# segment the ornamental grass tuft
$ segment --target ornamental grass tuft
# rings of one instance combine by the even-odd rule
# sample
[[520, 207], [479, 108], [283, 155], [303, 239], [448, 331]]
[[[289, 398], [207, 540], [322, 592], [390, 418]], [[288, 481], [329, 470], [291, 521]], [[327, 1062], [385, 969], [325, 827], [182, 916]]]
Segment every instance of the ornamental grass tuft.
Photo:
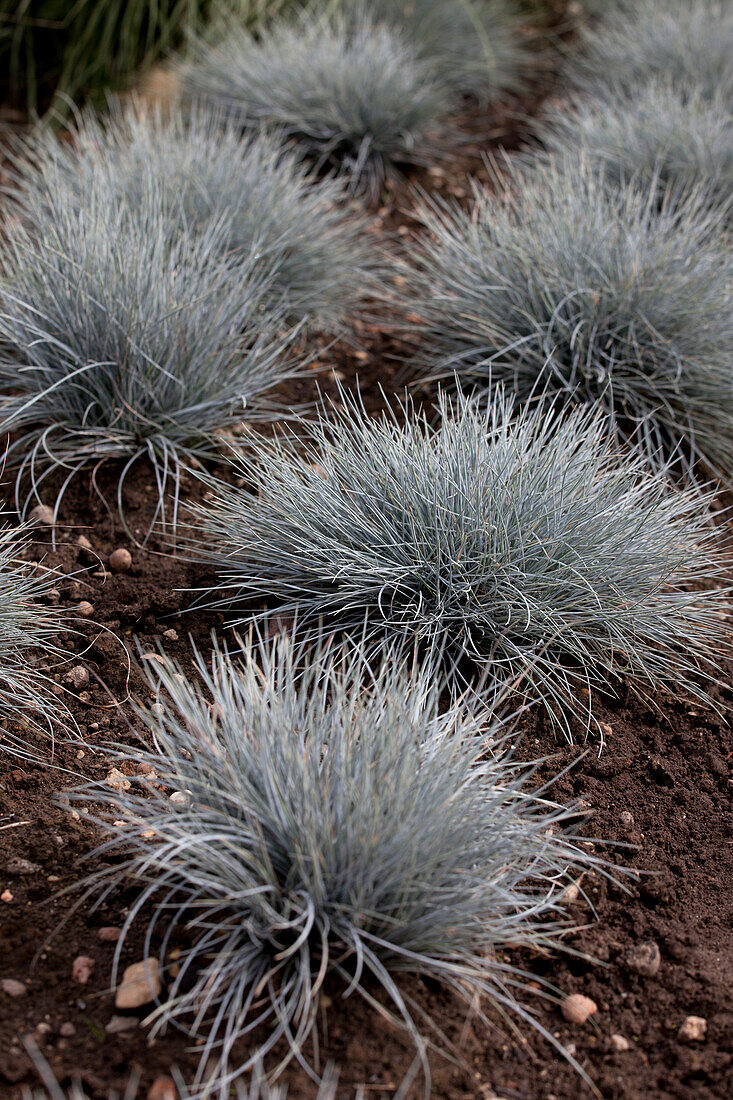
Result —
[[[156, 746], [145, 758], [157, 776], [153, 782], [137, 777], [126, 792], [93, 785], [77, 797], [106, 804], [102, 820], [109, 837], [96, 854], [115, 861], [86, 880], [100, 903], [123, 884], [139, 886], [117, 944], [116, 964], [133, 926], [146, 919], [146, 951], [159, 943], [166, 988], [150, 1018], [152, 1036], [171, 1023], [200, 1040], [201, 1063], [193, 1090], [212, 1072], [222, 1096], [231, 1081], [268, 1055], [273, 1078], [295, 1057], [304, 1063], [307, 1045], [317, 1030], [325, 982], [333, 1000], [356, 994], [406, 1028], [417, 1047], [430, 1090], [425, 1041], [417, 1028], [414, 1006], [400, 984], [404, 973], [430, 977], [475, 1007], [480, 994], [553, 1040], [520, 999], [527, 975], [501, 953], [504, 946], [552, 949], [569, 928], [563, 908], [564, 889], [581, 872], [602, 865], [576, 840], [577, 813], [548, 801], [545, 787], [533, 794], [530, 768], [516, 763], [496, 740], [483, 705], [441, 707], [441, 681], [432, 665], [407, 667], [396, 650], [375, 665], [359, 645], [342, 647], [322, 636], [313, 646], [284, 635], [266, 643], [250, 635], [238, 660], [216, 646], [210, 663], [199, 655], [193, 682], [172, 662], [154, 667], [159, 680], [157, 715], [142, 711]], [[180, 949], [177, 973], [165, 973], [165, 960], [173, 943]], [[236, 1042], [251, 1039], [236, 1056]]]
[[371, 641], [410, 639], [465, 661], [496, 690], [517, 680], [529, 699], [539, 701], [559, 728], [570, 738], [572, 715], [591, 723], [591, 690], [611, 691], [620, 676], [641, 696], [661, 686], [707, 701], [707, 687], [697, 679], [700, 672], [712, 674], [727, 647], [724, 617], [730, 605], [725, 591], [703, 589], [725, 569], [699, 490], [671, 491], [663, 472], [650, 476], [639, 458], [620, 461], [603, 416], [577, 412], [564, 418], [554, 410], [514, 412], [499, 390], [486, 404], [440, 396], [440, 427], [407, 406], [405, 425], [388, 415], [371, 421], [355, 401], [343, 395], [343, 406], [297, 427], [300, 436], [259, 442], [234, 468], [242, 488], [212, 481], [192, 539], [192, 554], [218, 570], [219, 584], [204, 600], [235, 609], [236, 622], [246, 622], [264, 596], [272, 610], [313, 621], [322, 615], [339, 630], [357, 632], [365, 627]]
[[386, 179], [404, 166], [424, 160], [431, 143], [429, 138], [453, 100], [449, 87], [435, 75], [429, 63], [420, 58], [408, 36], [384, 24], [376, 23], [365, 10], [357, 19], [338, 12], [275, 22], [256, 38], [240, 27], [228, 26], [226, 36], [212, 42], [203, 40], [194, 46], [192, 59], [182, 67], [180, 78], [183, 98], [225, 111], [248, 132], [271, 126], [283, 132], [319, 169], [335, 169], [347, 179], [352, 190], [364, 192], [376, 201]]
[[523, 170], [508, 166], [499, 192], [476, 188], [473, 209], [427, 200], [421, 214], [427, 231], [406, 272], [405, 304], [420, 320], [414, 327], [421, 338], [413, 365], [429, 377], [455, 377], [472, 387], [502, 382], [524, 402], [549, 392], [566, 405], [591, 405], [606, 410], [614, 436], [640, 449], [652, 467], [661, 468], [674, 458], [681, 474], [703, 482], [713, 474], [729, 484], [733, 479], [733, 259], [727, 240], [727, 215], [711, 185], [660, 195], [657, 179], [611, 188], [603, 170], [586, 156], [551, 158], [540, 166]]
[[204, 233], [220, 221], [224, 231], [217, 236], [222, 253], [243, 260], [245, 281], [255, 275], [269, 281], [274, 301], [282, 300], [288, 320], [326, 331], [341, 331], [377, 286], [377, 267], [364, 220], [344, 210], [344, 187], [334, 179], [318, 182], [294, 154], [285, 150], [276, 135], [265, 134], [244, 138], [239, 127], [219, 112], [204, 109], [173, 113], [148, 112], [135, 105], [123, 109], [116, 105], [107, 120], [88, 112], [78, 120], [68, 141], [46, 127], [15, 149], [13, 179], [5, 187], [25, 220], [41, 217], [41, 229], [51, 210], [63, 201], [80, 214], [103, 196], [109, 203], [125, 205], [134, 215], [147, 207], [152, 197], [161, 203], [161, 232], [165, 218], [173, 242], [182, 234]]
[[147, 459], [154, 469], [158, 498], [156, 518], [176, 523], [181, 464], [218, 455], [222, 435], [250, 418], [272, 414], [279, 406], [269, 399], [273, 388], [294, 373], [298, 364], [289, 352], [295, 332], [284, 328], [282, 311], [273, 308], [271, 288], [258, 272], [255, 254], [250, 278], [244, 258], [221, 257], [228, 228], [219, 220], [200, 232], [183, 227], [173, 242], [164, 201], [152, 193], [133, 216], [98, 189], [92, 202], [80, 210], [64, 194], [49, 209], [30, 218], [30, 228], [16, 225], [7, 237], [0, 261], [0, 434], [13, 433], [8, 456], [17, 470], [16, 488], [20, 509], [39, 497], [40, 486], [52, 476], [57, 508], [69, 483], [82, 470], [113, 459], [120, 463], [118, 499], [122, 516], [124, 483], [137, 462]]

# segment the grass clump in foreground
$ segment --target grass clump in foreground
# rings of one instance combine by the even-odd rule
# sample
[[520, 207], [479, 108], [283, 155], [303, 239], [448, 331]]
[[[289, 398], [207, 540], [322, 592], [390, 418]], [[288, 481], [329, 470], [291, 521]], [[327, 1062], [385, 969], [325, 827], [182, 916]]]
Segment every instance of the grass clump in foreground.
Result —
[[114, 109], [111, 118], [103, 120], [88, 112], [72, 130], [72, 140], [60, 140], [46, 127], [15, 150], [13, 180], [6, 186], [23, 217], [32, 218], [35, 211], [44, 220], [62, 197], [80, 214], [101, 196], [114, 205], [123, 204], [135, 215], [155, 198], [161, 205], [161, 222], [165, 216], [172, 241], [181, 233], [204, 233], [219, 221], [226, 230], [217, 236], [222, 252], [243, 260], [245, 279], [256, 276], [269, 280], [272, 298], [281, 299], [289, 321], [307, 320], [312, 327], [333, 332], [343, 328], [378, 282], [364, 219], [349, 216], [343, 208], [344, 188], [336, 180], [315, 181], [305, 166], [272, 135], [265, 134], [243, 139], [240, 128], [220, 113], [202, 110], [163, 116], [134, 106]]
[[702, 187], [712, 207], [725, 208], [730, 223], [733, 210], [733, 120], [729, 106], [720, 96], [709, 98], [696, 89], [686, 89], [668, 80], [646, 82], [615, 98], [578, 100], [569, 111], [567, 105], [553, 111], [537, 128], [541, 142], [552, 157], [582, 155], [602, 169], [609, 186], [619, 188], [634, 182], [647, 192], [656, 182], [661, 202], [666, 194]]
[[[141, 885], [118, 942], [117, 962], [131, 927], [147, 913], [147, 943], [155, 943], [162, 932], [161, 962], [173, 942], [180, 946], [179, 969], [151, 1017], [153, 1034], [172, 1022], [203, 1040], [197, 1086], [217, 1062], [213, 1080], [220, 1091], [284, 1040], [287, 1047], [272, 1076], [294, 1057], [304, 1063], [306, 1043], [316, 1030], [324, 982], [333, 997], [358, 993], [376, 1008], [380, 988], [393, 1018], [407, 1028], [419, 1051], [429, 1089], [426, 1049], [399, 981], [402, 973], [430, 976], [472, 1004], [479, 993], [550, 1037], [517, 998], [526, 975], [496, 955], [504, 945], [551, 948], [568, 927], [562, 908], [563, 889], [578, 873], [599, 863], [575, 843], [571, 811], [549, 802], [543, 789], [533, 795], [526, 767], [511, 760], [494, 739], [482, 705], [440, 708], [441, 677], [393, 651], [374, 666], [360, 649], [319, 641], [313, 649], [283, 635], [272, 642], [245, 641], [241, 662], [215, 647], [211, 667], [199, 656], [196, 684], [187, 681], [174, 664], [159, 666], [161, 715], [143, 714], [156, 742], [147, 758], [157, 776], [124, 792], [103, 790], [109, 838], [100, 850], [119, 861], [88, 880], [102, 901], [123, 882]], [[231, 1048], [264, 1024], [266, 1037], [238, 1065]], [[97, 802], [99, 785], [78, 795]], [[177, 804], [169, 800], [174, 791], [185, 795]]]
[[228, 227], [219, 222], [198, 233], [184, 227], [172, 242], [166, 205], [155, 195], [132, 215], [100, 192], [81, 211], [63, 197], [44, 214], [31, 218], [32, 230], [15, 226], [0, 259], [0, 433], [13, 433], [9, 459], [18, 469], [16, 489], [20, 503], [37, 498], [44, 480], [56, 473], [57, 509], [67, 485], [80, 470], [114, 459], [124, 464], [118, 479], [120, 513], [125, 481], [135, 463], [145, 458], [153, 464], [158, 492], [158, 516], [166, 520], [165, 496], [170, 489], [174, 502], [167, 516], [175, 525], [181, 463], [218, 454], [222, 434], [248, 418], [271, 413], [268, 391], [295, 371], [282, 316], [271, 311], [267, 284], [255, 275], [248, 279], [245, 260], [221, 256]]
[[42, 573], [35, 567], [21, 559], [25, 544], [25, 531], [12, 528], [5, 523], [0, 511], [0, 750], [31, 759], [36, 757], [27, 740], [28, 731], [47, 732], [53, 736], [56, 728], [65, 725], [64, 708], [52, 690], [51, 681], [37, 670], [35, 658], [40, 655], [49, 657], [58, 653], [51, 639], [60, 630], [61, 621], [59, 613], [43, 604], [43, 599], [57, 579], [49, 573]]
[[346, 177], [352, 190], [366, 192], [375, 201], [386, 178], [404, 165], [423, 160], [428, 140], [452, 99], [448, 87], [436, 77], [428, 63], [421, 59], [407, 36], [386, 25], [374, 22], [365, 11], [357, 20], [342, 14], [304, 16], [294, 21], [282, 20], [263, 30], [256, 39], [242, 28], [230, 26], [222, 39], [199, 43], [192, 60], [181, 68], [181, 90], [187, 101], [199, 101], [229, 113], [246, 131], [276, 126], [320, 169], [335, 168]]
[[340, 10], [362, 13], [366, 8], [374, 20], [392, 27], [404, 34], [423, 60], [427, 62], [438, 77], [458, 94], [468, 94], [485, 103], [510, 93], [520, 91], [525, 83], [529, 57], [525, 39], [520, 32], [521, 20], [518, 5], [510, 0], [367, 0], [340, 0]]
[[193, 553], [218, 568], [217, 607], [266, 596], [283, 614], [297, 610], [303, 618], [325, 616], [339, 628], [359, 632], [366, 616], [371, 639], [413, 639], [474, 661], [497, 687], [520, 677], [530, 698], [539, 699], [568, 735], [571, 712], [590, 720], [590, 701], [582, 688], [608, 689], [616, 677], [631, 677], [639, 692], [662, 685], [706, 699], [695, 678], [700, 668], [710, 670], [724, 650], [726, 597], [718, 591], [686, 591], [724, 571], [698, 490], [671, 492], [663, 474], [645, 476], [640, 460], [619, 462], [602, 417], [577, 413], [564, 420], [553, 412], [523, 412], [513, 421], [511, 404], [499, 393], [483, 407], [459, 396], [454, 407], [441, 396], [442, 427], [409, 414], [404, 428], [387, 416], [372, 422], [352, 399], [314, 423], [299, 423], [306, 440], [261, 441], [235, 469], [247, 482], [242, 488], [214, 482], [209, 501], [201, 506]]
[[474, 209], [426, 201], [421, 212], [428, 231], [406, 277], [407, 308], [418, 315], [421, 340], [414, 364], [430, 376], [455, 377], [471, 386], [503, 382], [525, 402], [547, 391], [569, 405], [595, 405], [606, 410], [615, 436], [641, 449], [652, 467], [661, 468], [673, 457], [686, 475], [704, 479], [711, 472], [729, 483], [733, 477], [733, 262], [726, 238], [726, 209], [717, 205], [708, 186], [659, 198], [657, 182], [610, 187], [603, 170], [584, 157], [570, 156], [523, 171], [507, 167], [505, 186], [498, 194], [476, 189]]
[[733, 107], [733, 7], [728, 0], [644, 0], [633, 6], [625, 4], [583, 34], [578, 52], [574, 52], [568, 74], [578, 87], [600, 97], [621, 93], [647, 80], [672, 79], [691, 88], [696, 87], [709, 98], [722, 97], [729, 107]]

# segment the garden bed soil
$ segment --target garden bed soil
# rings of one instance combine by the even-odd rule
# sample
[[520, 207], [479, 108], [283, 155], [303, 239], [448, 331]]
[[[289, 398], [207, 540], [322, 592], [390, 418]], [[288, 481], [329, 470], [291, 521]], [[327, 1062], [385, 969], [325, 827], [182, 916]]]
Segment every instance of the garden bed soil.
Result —
[[[641, 703], [622, 685], [618, 698], [602, 700], [596, 714], [605, 725], [606, 745], [599, 755], [597, 741], [567, 745], [531, 712], [520, 726], [519, 757], [549, 757], [540, 772], [544, 778], [573, 764], [552, 790], [558, 802], [582, 798], [590, 807], [584, 832], [609, 861], [644, 873], [616, 885], [589, 875], [571, 912], [583, 929], [568, 940], [580, 956], [563, 958], [508, 952], [506, 958], [550, 980], [566, 994], [582, 993], [596, 1001], [599, 1010], [585, 1025], [570, 1025], [554, 1003], [536, 1002], [538, 1020], [577, 1058], [603, 1097], [720, 1100], [733, 1094], [733, 874], [730, 729], [724, 718], [689, 701], [662, 696]], [[0, 759], [0, 827], [0, 873], [0, 978], [24, 983], [25, 993], [17, 998], [0, 991], [0, 1097], [20, 1098], [22, 1086], [38, 1083], [22, 1041], [32, 1035], [62, 1084], [78, 1077], [94, 1100], [121, 1096], [131, 1070], [140, 1070], [142, 1098], [154, 1080], [175, 1066], [189, 1079], [198, 1061], [195, 1047], [175, 1030], [152, 1041], [139, 1016], [122, 1032], [106, 1031], [115, 1011], [110, 985], [114, 944], [98, 939], [100, 927], [121, 925], [134, 894], [121, 891], [93, 914], [88, 903], [72, 912], [73, 896], [61, 895], [99, 862], [87, 858], [100, 838], [86, 816], [57, 801], [62, 791], [85, 779], [103, 779], [111, 766], [103, 750], [115, 741], [135, 745], [140, 734], [131, 721], [128, 700], [149, 701], [150, 692], [136, 664], [137, 648], [159, 646], [189, 668], [193, 643], [206, 652], [212, 630], [224, 628], [220, 614], [190, 609], [190, 590], [207, 584], [206, 570], [172, 554], [155, 533], [144, 548], [134, 545], [83, 477], [67, 494], [53, 547], [48, 529], [40, 529], [29, 555], [58, 572], [57, 602], [71, 610], [83, 599], [94, 605], [92, 619], [75, 619], [64, 641], [92, 676], [80, 696], [64, 687], [67, 665], [53, 672], [85, 741], [57, 743], [54, 768], [5, 756]], [[433, 1096], [442, 1100], [568, 1100], [594, 1094], [558, 1053], [526, 1027], [520, 1038], [484, 1003], [485, 1020], [433, 983], [407, 978], [405, 986], [451, 1044], [450, 1057], [432, 1053]], [[321, 1030], [321, 1066], [332, 1060], [340, 1069], [339, 1099], [353, 1096], [353, 1085], [365, 1084], [367, 1098], [391, 1098], [412, 1065], [414, 1052], [404, 1034], [354, 996], [342, 1001], [339, 988], [331, 988]], [[374, 413], [403, 385], [405, 348], [395, 341], [388, 322], [361, 323], [357, 345], [324, 345], [318, 360], [326, 369], [290, 386], [287, 396], [293, 402], [314, 399], [316, 380], [338, 402], [337, 381], [360, 382], [366, 407]], [[459, 200], [468, 196], [467, 174], [489, 176], [479, 154], [519, 145], [518, 109], [478, 124], [476, 115], [463, 121], [468, 140], [459, 159], [421, 174], [416, 182]], [[376, 215], [375, 232], [408, 245], [416, 227], [404, 187]], [[153, 511], [153, 478], [143, 466], [128, 483], [127, 516], [133, 532], [143, 536]], [[655, 976], [643, 977], [627, 963], [628, 950], [650, 940], [658, 944], [662, 962]], [[284, 1076], [290, 1100], [314, 1098], [316, 1089], [303, 1072], [292, 1068]], [[686, 1044], [677, 1035], [689, 1015], [707, 1019], [705, 1040]], [[134, 560], [130, 572], [115, 575], [104, 567], [113, 548], [128, 547]], [[123, 950], [122, 965], [142, 959], [144, 927], [140, 922]], [[81, 954], [95, 961], [87, 986], [72, 981], [72, 962]], [[114, 470], [102, 471], [101, 486], [113, 501]], [[731, 691], [721, 686], [716, 695], [723, 706], [731, 704]], [[17, 874], [17, 858], [35, 865], [29, 873]], [[80, 534], [91, 541], [92, 551], [77, 546]], [[422, 1096], [420, 1076], [408, 1095]], [[191, 482], [184, 487], [187, 500], [197, 492]]]

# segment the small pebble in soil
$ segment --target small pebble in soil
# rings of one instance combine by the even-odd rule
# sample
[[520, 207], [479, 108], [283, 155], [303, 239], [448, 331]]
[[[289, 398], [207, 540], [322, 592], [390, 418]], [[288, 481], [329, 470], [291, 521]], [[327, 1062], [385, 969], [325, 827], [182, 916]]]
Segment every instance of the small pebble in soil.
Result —
[[623, 811], [619, 816], [619, 823], [622, 829], [627, 832], [632, 830], [634, 826], [634, 819], [633, 814], [629, 811]]
[[67, 1021], [62, 1023], [59, 1029], [59, 1034], [65, 1038], [70, 1038], [76, 1034], [76, 1029], [73, 1023]]
[[95, 968], [95, 960], [88, 956], [81, 955], [74, 959], [72, 966], [72, 980], [81, 985], [87, 984]]
[[151, 705], [150, 709], [152, 713], [159, 716], [165, 714], [165, 707], [160, 702], [156, 702]]
[[5, 889], [0, 896], [0, 901], [7, 904], [11, 903], [15, 897], [9, 889]]
[[683, 1043], [700, 1042], [705, 1041], [707, 1030], [707, 1019], [696, 1016], [688, 1016], [684, 1021], [678, 1032], [678, 1040]]
[[54, 513], [53, 509], [45, 505], [39, 504], [33, 508], [29, 514], [29, 519], [39, 525], [46, 526], [54, 526]]
[[661, 956], [659, 946], [653, 941], [647, 941], [629, 949], [626, 955], [626, 965], [644, 977], [653, 977], [659, 972], [661, 964]]
[[631, 1044], [623, 1035], [617, 1034], [612, 1034], [610, 1038], [610, 1044], [611, 1050], [618, 1053], [627, 1052], [630, 1048]]
[[563, 1017], [569, 1022], [575, 1024], [582, 1024], [586, 1022], [589, 1017], [597, 1012], [597, 1005], [592, 999], [582, 994], [573, 994], [565, 998], [562, 1004], [561, 1009]]
[[153, 1083], [147, 1093], [147, 1100], [176, 1100], [177, 1093], [174, 1081], [170, 1077], [164, 1076], [159, 1076]]
[[23, 858], [12, 858], [6, 865], [6, 870], [9, 874], [19, 876], [26, 876], [38, 874], [42, 869], [39, 865]]
[[65, 677], [66, 682], [70, 684], [75, 690], [79, 690], [87, 686], [90, 680], [90, 675], [88, 670], [83, 666], [77, 666], [68, 671]]
[[82, 618], [90, 618], [94, 612], [94, 606], [88, 601], [81, 601], [77, 606], [76, 611], [77, 615]]
[[139, 1024], [139, 1020], [133, 1016], [123, 1016], [113, 1015], [105, 1026], [105, 1032], [108, 1034], [118, 1034], [123, 1032], [130, 1031], [137, 1028]]
[[102, 942], [115, 942], [120, 938], [121, 932], [121, 928], [112, 926], [105, 926], [98, 929], [97, 934], [98, 940]]
[[112, 788], [119, 791], [124, 792], [129, 790], [131, 786], [130, 782], [123, 772], [118, 769], [113, 767], [108, 774], [105, 780], [106, 784]]
[[79, 535], [76, 541], [77, 546], [82, 549], [87, 550], [92, 550], [92, 545], [88, 537], [84, 535]]
[[176, 630], [171, 628], [172, 629], [166, 629], [163, 633], [163, 637], [164, 637], [172, 641], [178, 641], [178, 634]]
[[134, 1009], [146, 1005], [159, 996], [162, 986], [159, 964], [157, 958], [149, 957], [139, 962], [131, 965], [125, 969], [122, 980], [115, 997], [115, 1008], [127, 1010]]
[[23, 982], [13, 979], [3, 979], [0, 985], [4, 994], [10, 997], [15, 998], [23, 997], [26, 993], [26, 987]]
[[124, 548], [116, 548], [109, 557], [109, 565], [113, 572], [118, 573], [123, 573], [130, 570], [132, 563], [132, 558], [130, 552]]
[[175, 791], [169, 797], [169, 801], [175, 805], [186, 805], [190, 803], [190, 797], [189, 793], [182, 791]]

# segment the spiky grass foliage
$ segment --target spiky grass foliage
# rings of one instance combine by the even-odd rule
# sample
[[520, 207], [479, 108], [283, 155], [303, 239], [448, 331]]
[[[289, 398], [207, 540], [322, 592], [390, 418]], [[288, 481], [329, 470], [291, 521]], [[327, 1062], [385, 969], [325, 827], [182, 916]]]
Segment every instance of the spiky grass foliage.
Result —
[[56, 581], [53, 575], [39, 570], [22, 559], [22, 552], [27, 542], [25, 529], [14, 529], [3, 521], [3, 515], [0, 510], [0, 750], [28, 758], [35, 757], [25, 737], [29, 729], [50, 733], [52, 738], [57, 730], [66, 724], [63, 706], [51, 690], [50, 680], [37, 670], [34, 656], [59, 653], [52, 640], [62, 626], [60, 614], [41, 602]]
[[569, 110], [567, 105], [554, 110], [537, 128], [540, 139], [550, 154], [559, 158], [579, 153], [602, 168], [609, 185], [617, 188], [633, 181], [647, 188], [655, 181], [662, 197], [667, 190], [677, 191], [703, 186], [712, 204], [726, 207], [730, 219], [733, 208], [733, 116], [728, 105], [720, 95], [710, 98], [697, 89], [680, 87], [678, 83], [667, 79], [647, 82], [615, 98], [579, 100]]
[[[499, 192], [476, 189], [473, 209], [426, 201], [421, 212], [428, 231], [407, 275], [406, 301], [420, 319], [421, 340], [414, 364], [430, 376], [454, 376], [474, 386], [504, 381], [525, 402], [546, 389], [566, 403], [600, 406], [609, 414], [611, 431], [642, 449], [655, 469], [675, 455], [687, 475], [705, 478], [710, 470], [727, 481], [733, 480], [733, 259], [726, 241], [726, 210], [717, 208], [708, 187], [660, 198], [657, 182], [610, 189], [602, 169], [583, 156], [550, 160], [533, 171], [508, 167]], [[698, 460], [707, 468], [694, 473]]]
[[220, 221], [195, 234], [183, 226], [173, 242], [165, 204], [153, 195], [133, 216], [100, 191], [80, 210], [64, 200], [33, 222], [33, 232], [17, 225], [5, 244], [0, 281], [0, 433], [14, 433], [9, 457], [19, 468], [16, 484], [19, 500], [37, 498], [41, 483], [52, 473], [63, 475], [56, 508], [68, 483], [81, 469], [115, 459], [125, 463], [118, 480], [120, 510], [126, 477], [139, 459], [148, 459], [154, 468], [158, 492], [158, 514], [166, 518], [166, 490], [173, 491], [172, 519], [175, 524], [181, 460], [205, 459], [219, 452], [220, 434], [247, 418], [272, 413], [268, 392], [296, 369], [287, 349], [291, 336], [281, 333], [282, 318], [266, 309], [269, 289], [255, 276], [248, 280], [244, 260], [221, 259], [226, 228]]
[[495, 688], [519, 678], [530, 698], [539, 700], [569, 737], [571, 713], [590, 719], [588, 689], [609, 689], [617, 677], [632, 677], [635, 691], [666, 684], [705, 700], [707, 691], [695, 681], [700, 668], [711, 670], [725, 647], [722, 615], [729, 602], [719, 591], [686, 591], [723, 572], [698, 492], [670, 492], [662, 474], [643, 478], [640, 460], [619, 462], [602, 416], [577, 413], [564, 420], [553, 411], [523, 412], [512, 422], [512, 404], [499, 392], [482, 407], [461, 396], [454, 406], [441, 394], [439, 429], [409, 408], [404, 428], [388, 416], [374, 422], [351, 399], [316, 422], [300, 424], [308, 443], [298, 446], [286, 438], [256, 445], [253, 457], [237, 465], [248, 484], [240, 489], [214, 482], [210, 500], [201, 506], [196, 554], [219, 569], [216, 605], [235, 606], [251, 597], [269, 597], [283, 614], [297, 609], [306, 619], [324, 615], [344, 630], [359, 630], [366, 616], [370, 638], [411, 638], [476, 662]]
[[135, 212], [148, 206], [151, 195], [160, 201], [173, 240], [182, 232], [204, 231], [219, 220], [227, 231], [218, 237], [222, 250], [243, 257], [246, 279], [255, 274], [269, 281], [274, 296], [281, 299], [293, 323], [306, 319], [315, 327], [330, 331], [341, 329], [377, 284], [376, 268], [363, 219], [347, 215], [343, 208], [344, 189], [336, 180], [317, 181], [292, 153], [286, 152], [275, 136], [264, 134], [243, 140], [239, 126], [208, 110], [169, 114], [151, 113], [134, 106], [117, 110], [105, 121], [88, 112], [72, 131], [72, 140], [60, 140], [46, 127], [14, 152], [15, 169], [8, 190], [26, 217], [40, 210], [45, 221], [48, 195], [53, 208], [63, 196], [80, 210], [95, 203], [100, 192]]
[[[161, 961], [185, 927], [186, 939], [162, 1000], [149, 1019], [153, 1033], [174, 1022], [204, 1040], [197, 1087], [214, 1057], [219, 1089], [284, 1040], [288, 1046], [273, 1077], [295, 1056], [305, 1065], [305, 1045], [316, 1027], [323, 984], [328, 978], [375, 1005], [380, 986], [395, 1018], [409, 1030], [428, 1074], [424, 1043], [399, 980], [404, 972], [431, 976], [469, 1001], [484, 992], [497, 1005], [544, 1031], [516, 998], [526, 975], [495, 955], [505, 944], [550, 948], [567, 927], [561, 905], [566, 882], [594, 861], [574, 842], [569, 811], [530, 791], [527, 770], [498, 749], [487, 757], [487, 716], [482, 705], [440, 708], [441, 682], [432, 665], [415, 665], [395, 650], [373, 666], [360, 646], [341, 648], [323, 638], [312, 648], [286, 635], [269, 642], [249, 636], [240, 664], [215, 646], [211, 666], [199, 655], [194, 684], [172, 663], [160, 665], [159, 716], [142, 713], [156, 740], [148, 759], [158, 777], [124, 792], [104, 790], [109, 837], [100, 851], [121, 860], [90, 879], [102, 900], [124, 881], [141, 886], [118, 940], [117, 961], [131, 926], [147, 913], [146, 951], [159, 942]], [[233, 1045], [264, 1024], [268, 1035], [237, 1064]], [[94, 786], [79, 795], [97, 801], [103, 791]], [[171, 792], [184, 792], [183, 802], [170, 803]]]
[[247, 130], [273, 125], [284, 132], [321, 168], [333, 166], [347, 177], [352, 190], [364, 190], [375, 199], [385, 179], [400, 167], [424, 157], [427, 135], [436, 126], [450, 99], [449, 90], [435, 77], [428, 63], [421, 61], [409, 40], [394, 29], [375, 23], [365, 14], [357, 21], [340, 14], [304, 17], [294, 22], [280, 21], [254, 39], [241, 28], [229, 27], [225, 38], [211, 44], [203, 42], [194, 50], [195, 58], [181, 73], [182, 92], [188, 100], [200, 100], [231, 113]]
[[569, 70], [570, 77], [583, 89], [603, 97], [610, 92], [615, 94], [649, 79], [667, 78], [698, 89], [710, 98], [720, 96], [733, 107], [733, 6], [726, 0], [645, 0], [633, 6], [623, 5], [584, 33], [578, 53], [574, 53]]
[[[521, 21], [517, 5], [509, 0], [367, 0], [340, 0], [340, 9], [361, 14], [366, 8], [373, 18], [402, 32], [442, 81], [457, 92], [474, 96], [484, 103], [499, 96], [520, 90], [526, 78], [528, 59], [526, 40], [520, 33]], [[327, 4], [334, 0], [322, 0]]]

